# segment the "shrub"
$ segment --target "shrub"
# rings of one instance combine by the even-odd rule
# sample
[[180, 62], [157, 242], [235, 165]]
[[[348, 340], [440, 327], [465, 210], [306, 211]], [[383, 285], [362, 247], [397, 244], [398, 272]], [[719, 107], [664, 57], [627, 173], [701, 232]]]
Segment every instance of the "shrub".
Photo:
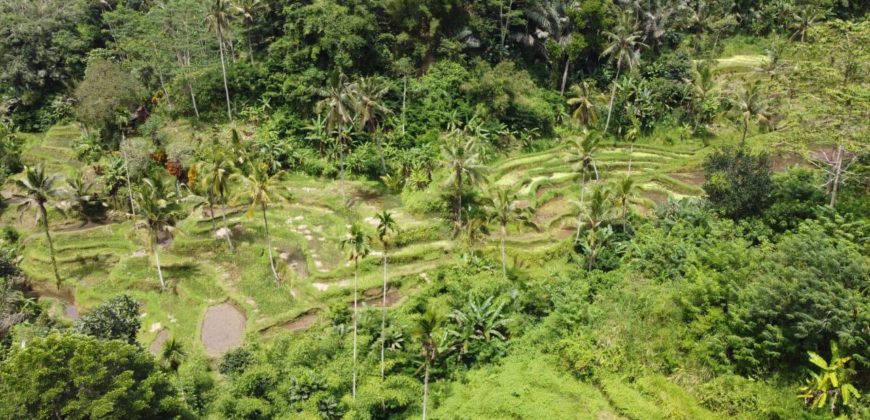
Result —
[[707, 181], [702, 185], [712, 207], [722, 215], [735, 219], [758, 216], [769, 206], [774, 185], [771, 176], [771, 165], [769, 157], [765, 154], [754, 155], [749, 153], [745, 148], [717, 150], [708, 156], [704, 164]]

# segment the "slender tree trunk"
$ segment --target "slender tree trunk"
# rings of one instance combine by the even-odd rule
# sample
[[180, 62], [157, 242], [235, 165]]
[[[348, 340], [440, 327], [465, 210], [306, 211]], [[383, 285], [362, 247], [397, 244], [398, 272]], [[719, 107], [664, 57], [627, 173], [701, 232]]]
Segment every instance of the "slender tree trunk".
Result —
[[217, 226], [216, 226], [214, 210], [213, 205], [213, 201], [210, 197], [209, 200], [209, 212], [210, 212], [209, 216], [213, 231], [215, 232], [215, 236], [217, 236]]
[[401, 132], [404, 136], [406, 132], [406, 107], [407, 85], [407, 75], [403, 75], [403, 88], [402, 99], [401, 122]]
[[570, 57], [566, 57], [563, 74], [562, 75], [560, 91], [560, 95], [563, 96], [566, 88], [568, 74], [570, 66]]
[[228, 118], [231, 122], [233, 119], [232, 114], [230, 97], [228, 89], [225, 60], [224, 55], [224, 45], [222, 33], [219, 26], [217, 30], [218, 34], [219, 47], [221, 62], [222, 69], [223, 83], [225, 88], [225, 92], [227, 105], [227, 112]]
[[199, 113], [195, 94], [191, 83], [188, 79], [186, 83], [190, 94], [190, 95], [194, 112], [195, 112], [195, 116], [198, 120], [200, 118], [200, 114]]
[[743, 123], [743, 128], [741, 141], [740, 146], [742, 149], [745, 145], [746, 139], [748, 131], [748, 118], [744, 116]]
[[172, 111], [174, 107], [168, 90], [167, 89], [165, 85], [164, 80], [162, 73], [162, 71], [158, 71], [158, 76], [159, 82], [164, 93], [169, 107], [169, 110]]
[[631, 176], [632, 166], [633, 151], [634, 145], [634, 141], [631, 141], [630, 144], [629, 158], [628, 167], [628, 176]]
[[352, 398], [355, 402], [357, 378], [357, 345], [358, 311], [358, 261], [355, 257], [354, 262], [354, 287], [353, 322], [353, 347], [352, 354], [353, 352], [352, 373]]
[[500, 237], [500, 246], [501, 256], [502, 268], [504, 279], [507, 279], [506, 272], [506, 251], [505, 247], [506, 233], [506, 227], [503, 223], [500, 226], [501, 239]]
[[387, 168], [385, 162], [383, 150], [381, 145], [381, 141], [380, 137], [382, 137], [376, 133], [375, 134], [376, 138], [375, 139], [376, 146], [378, 150], [379, 157], [383, 172], [386, 176], [387, 172]]
[[342, 199], [343, 205], [347, 202], [345, 189], [344, 186], [344, 177], [345, 173], [344, 166], [344, 151], [343, 144], [342, 129], [341, 124], [339, 124], [338, 135], [338, 142], [340, 158], [340, 179], [339, 181]]
[[427, 411], [429, 388], [429, 362], [427, 359], [424, 371], [424, 388], [423, 392], [422, 415], [422, 420], [426, 420], [427, 416]]
[[835, 160], [834, 171], [834, 177], [832, 181], [831, 192], [831, 196], [829, 206], [833, 208], [836, 204], [839, 186], [841, 181], [842, 165], [842, 160], [843, 146], [839, 144], [838, 148], [837, 153]]
[[155, 232], [153, 241], [154, 245], [154, 250], [156, 266], [158, 273], [159, 280], [161, 285], [161, 290], [164, 291], [166, 290], [166, 286], [161, 266], [159, 255], [159, 247], [160, 245], [158, 241], [157, 235]]
[[264, 221], [264, 225], [267, 242], [268, 254], [269, 257], [271, 270], [273, 274], [276, 286], [280, 286], [280, 281], [275, 265], [272, 250], [271, 238], [269, 232], [267, 216], [265, 202], [261, 206]]
[[56, 287], [59, 289], [62, 281], [57, 267], [53, 242], [50, 232], [47, 212], [43, 203], [39, 203], [39, 211], [40, 211], [44, 229], [49, 247], [50, 258], [52, 265], [56, 281]]
[[381, 331], [381, 346], [380, 351], [381, 373], [381, 379], [384, 380], [385, 376], [385, 332], [387, 309], [387, 266], [388, 260], [386, 243], [384, 243], [383, 273], [383, 285], [382, 308]]
[[227, 221], [226, 216], [226, 201], [222, 198], [223, 201], [222, 206], [222, 214], [221, 214], [224, 225], [228, 230], [230, 234], [227, 235], [226, 238], [230, 251], [233, 252], [234, 248], [231, 238], [231, 234], [232, 230]]
[[614, 99], [615, 99], [616, 85], [619, 76], [620, 70], [620, 66], [617, 66], [617, 71], [615, 79], [613, 81], [612, 91], [611, 94], [605, 128], [603, 134], [606, 135], [608, 130], [612, 112]]
[[[126, 150], [123, 150], [123, 147], [120, 147], [122, 150], [125, 166], [125, 174], [126, 182], [128, 190], [128, 194], [132, 216], [134, 218], [136, 217], [135, 206], [133, 198], [131, 184], [130, 179], [129, 166], [129, 162]], [[125, 140], [125, 135], [122, 129], [122, 144]]]
[[581, 186], [580, 209], [578, 214], [577, 227], [575, 241], [579, 241], [581, 229], [582, 229], [582, 217], [585, 211], [585, 192], [586, 172], [585, 168], [581, 170]]

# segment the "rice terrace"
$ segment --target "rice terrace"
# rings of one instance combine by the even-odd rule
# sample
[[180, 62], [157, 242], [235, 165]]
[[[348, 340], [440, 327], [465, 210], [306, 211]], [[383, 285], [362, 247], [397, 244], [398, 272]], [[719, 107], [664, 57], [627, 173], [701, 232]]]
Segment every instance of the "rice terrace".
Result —
[[869, 6], [863, 2], [799, 1], [629, 1], [169, 0], [0, 0], [0, 322], [0, 419], [195, 418], [222, 419], [777, 419], [870, 418], [870, 41]]

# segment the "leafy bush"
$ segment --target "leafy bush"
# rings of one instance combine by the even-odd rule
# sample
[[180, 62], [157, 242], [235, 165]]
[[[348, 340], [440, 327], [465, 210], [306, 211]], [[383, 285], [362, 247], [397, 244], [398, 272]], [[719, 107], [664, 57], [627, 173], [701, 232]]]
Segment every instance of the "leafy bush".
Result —
[[249, 349], [244, 347], [241, 347], [227, 352], [223, 357], [219, 365], [218, 370], [221, 374], [228, 375], [238, 375], [244, 372], [253, 362], [253, 355]]
[[771, 165], [769, 157], [765, 154], [752, 155], [745, 148], [716, 150], [705, 159], [704, 167], [707, 181], [702, 185], [712, 207], [722, 215], [735, 219], [758, 216], [769, 206], [774, 185], [771, 176]]
[[74, 328], [77, 332], [106, 340], [123, 340], [130, 344], [136, 343], [136, 336], [141, 325], [139, 315], [139, 302], [126, 295], [120, 295], [98, 306], [80, 318], [76, 323]]

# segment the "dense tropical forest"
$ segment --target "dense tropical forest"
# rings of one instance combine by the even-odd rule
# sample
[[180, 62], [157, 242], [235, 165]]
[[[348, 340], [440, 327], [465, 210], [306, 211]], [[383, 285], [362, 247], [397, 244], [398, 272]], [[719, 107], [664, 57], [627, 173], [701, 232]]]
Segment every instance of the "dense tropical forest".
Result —
[[778, 419], [870, 419], [870, 6], [862, 0], [0, 0], [0, 419], [206, 418], [215, 419]]

